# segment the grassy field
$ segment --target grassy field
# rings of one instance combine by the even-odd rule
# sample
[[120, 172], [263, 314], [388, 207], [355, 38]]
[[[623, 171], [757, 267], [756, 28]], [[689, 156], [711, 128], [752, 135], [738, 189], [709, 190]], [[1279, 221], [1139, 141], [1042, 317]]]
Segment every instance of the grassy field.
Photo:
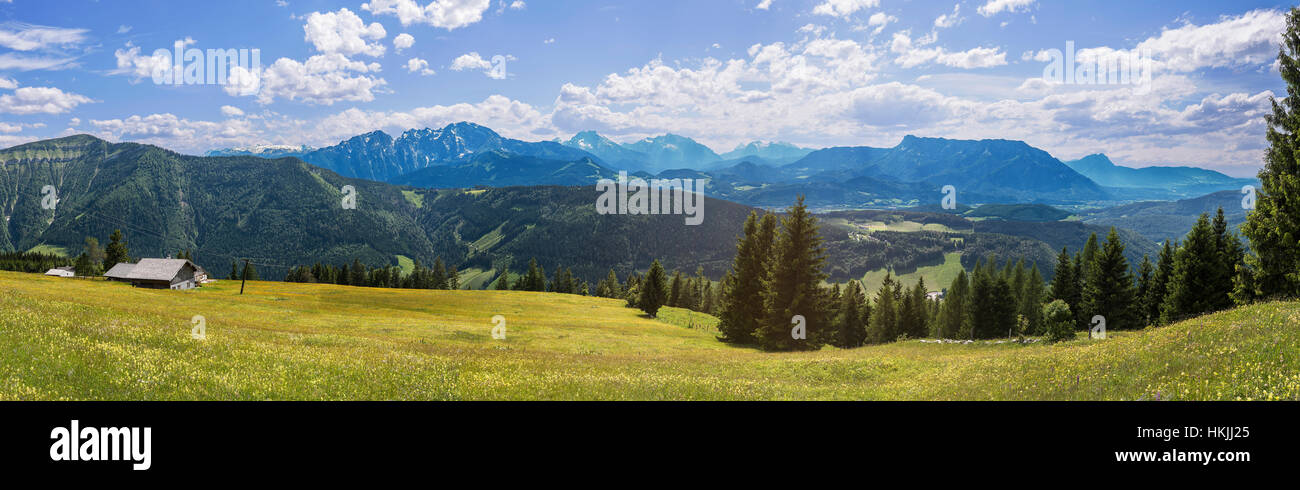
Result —
[[[944, 262], [938, 265], [918, 267], [915, 271], [902, 274], [896, 274], [891, 277], [899, 281], [906, 287], [914, 287], [918, 280], [924, 278], [929, 291], [940, 291], [952, 284], [960, 272], [964, 270], [961, 264], [961, 252], [952, 252], [944, 255]], [[880, 288], [888, 271], [884, 269], [880, 269], [864, 274], [860, 282], [872, 298]]]
[[[246, 295], [238, 296], [238, 282], [222, 282], [194, 291], [140, 290], [122, 284], [0, 271], [0, 399], [221, 399], [424, 399], [447, 400], [494, 399], [1026, 399], [1067, 400], [1300, 399], [1300, 303], [1268, 303], [1221, 313], [1158, 329], [1113, 334], [1109, 340], [1078, 340], [1059, 345], [899, 343], [848, 350], [771, 354], [716, 342], [716, 320], [698, 313], [669, 309], [655, 321], [615, 300], [526, 292], [393, 290], [250, 281]], [[505, 317], [506, 339], [492, 339], [493, 315]], [[194, 315], [203, 316], [206, 337], [199, 341], [191, 336]]]

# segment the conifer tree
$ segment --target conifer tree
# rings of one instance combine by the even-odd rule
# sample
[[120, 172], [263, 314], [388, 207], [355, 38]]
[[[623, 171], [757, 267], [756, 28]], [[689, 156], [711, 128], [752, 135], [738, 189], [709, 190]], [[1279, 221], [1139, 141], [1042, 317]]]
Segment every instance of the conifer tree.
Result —
[[120, 230], [115, 229], [110, 236], [110, 242], [106, 248], [103, 267], [106, 272], [118, 263], [130, 262], [129, 252], [127, 248], [127, 244]]
[[1026, 323], [1026, 333], [1033, 335], [1039, 335], [1043, 333], [1042, 316], [1042, 310], [1043, 296], [1045, 292], [1045, 284], [1036, 262], [1031, 267], [1019, 294], [1019, 303], [1018, 307], [1019, 313]]
[[1169, 323], [1188, 317], [1211, 311], [1215, 303], [1214, 297], [1218, 292], [1212, 291], [1213, 277], [1220, 263], [1214, 233], [1207, 214], [1202, 214], [1185, 239], [1175, 255], [1172, 275], [1168, 284], [1169, 290], [1161, 310], [1162, 323]]
[[[825, 343], [830, 331], [829, 319], [826, 314], [821, 282], [827, 277], [823, 270], [825, 256], [817, 218], [808, 211], [801, 194], [793, 206], [787, 209], [786, 215], [781, 221], [781, 232], [771, 247], [772, 262], [764, 294], [765, 322], [760, 323], [757, 335], [760, 345], [769, 350], [816, 350]], [[792, 333], [792, 319], [797, 315], [804, 317], [806, 339], [794, 339]]]
[[1134, 317], [1137, 321], [1139, 326], [1145, 326], [1153, 324], [1152, 318], [1150, 316], [1150, 308], [1147, 302], [1154, 284], [1154, 273], [1155, 269], [1150, 260], [1148, 255], [1144, 254], [1143, 259], [1138, 269], [1136, 293], [1134, 299]]
[[650, 316], [654, 318], [667, 299], [667, 275], [659, 261], [655, 260], [647, 273], [643, 282], [639, 287], [640, 296], [637, 302], [637, 306]]
[[1124, 247], [1116, 229], [1112, 227], [1109, 232], [1103, 248], [1095, 253], [1084, 292], [1083, 305], [1084, 314], [1089, 320], [1096, 315], [1105, 316], [1107, 328], [1117, 330], [1137, 327], [1133, 314], [1133, 299], [1135, 295], [1133, 288], [1133, 278], [1127, 260], [1123, 255]]
[[1166, 239], [1163, 245], [1153, 273], [1150, 288], [1143, 301], [1147, 310], [1145, 314], [1150, 324], [1159, 325], [1163, 323], [1161, 316], [1161, 310], [1168, 294], [1168, 288], [1169, 282], [1172, 277], [1177, 245]]
[[447, 271], [443, 262], [440, 257], [436, 258], [432, 269], [430, 281], [432, 289], [447, 289]]
[[509, 273], [509, 269], [508, 265], [504, 265], [498, 277], [495, 285], [495, 289], [501, 291], [510, 289]]
[[738, 239], [737, 251], [731, 271], [732, 282], [723, 300], [721, 320], [719, 326], [722, 341], [746, 344], [756, 342], [755, 333], [764, 314], [763, 297], [764, 284], [767, 278], [770, 247], [769, 226], [774, 233], [775, 216], [767, 214], [760, 219], [757, 212], [751, 212], [744, 225], [744, 235]]
[[885, 278], [877, 293], [869, 323], [868, 338], [873, 343], [886, 343], [895, 341], [899, 334], [897, 327], [898, 323], [898, 311], [896, 305], [896, 285], [888, 271]]
[[954, 339], [960, 337], [966, 316], [967, 299], [969, 292], [969, 280], [966, 272], [963, 268], [948, 288], [941, 303], [936, 337], [946, 339]]
[[1272, 112], [1265, 117], [1269, 147], [1265, 155], [1265, 167], [1257, 174], [1262, 186], [1256, 194], [1255, 209], [1248, 214], [1242, 233], [1250, 240], [1251, 256], [1247, 259], [1253, 291], [1248, 295], [1239, 292], [1238, 297], [1273, 296], [1300, 297], [1300, 59], [1300, 9], [1292, 8], [1287, 15], [1286, 26], [1278, 56], [1279, 71], [1286, 85], [1287, 96], [1280, 100], [1270, 97]]
[[837, 310], [837, 315], [835, 323], [835, 331], [831, 344], [841, 348], [852, 348], [862, 346], [866, 340], [867, 332], [867, 324], [870, 318], [870, 308], [858, 282], [851, 280], [841, 293], [839, 300], [840, 304]]

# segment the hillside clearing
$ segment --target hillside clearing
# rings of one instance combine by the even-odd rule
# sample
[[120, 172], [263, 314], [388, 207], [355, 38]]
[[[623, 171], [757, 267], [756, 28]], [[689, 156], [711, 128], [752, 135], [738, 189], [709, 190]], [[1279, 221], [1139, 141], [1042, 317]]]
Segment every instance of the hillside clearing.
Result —
[[[239, 283], [226, 280], [195, 291], [146, 290], [115, 283], [0, 271], [0, 399], [55, 400], [260, 399], [869, 399], [970, 400], [1299, 399], [1300, 387], [1300, 302], [1273, 302], [1215, 314], [1163, 328], [1113, 334], [1109, 341], [1079, 340], [1061, 345], [899, 343], [848, 350], [771, 354], [716, 342], [712, 317], [669, 308], [661, 321], [647, 318], [617, 300], [528, 292], [396, 290], [250, 281], [246, 295], [238, 296]], [[494, 314], [506, 317], [506, 340], [491, 339]], [[191, 338], [193, 316], [204, 316], [206, 340]]]

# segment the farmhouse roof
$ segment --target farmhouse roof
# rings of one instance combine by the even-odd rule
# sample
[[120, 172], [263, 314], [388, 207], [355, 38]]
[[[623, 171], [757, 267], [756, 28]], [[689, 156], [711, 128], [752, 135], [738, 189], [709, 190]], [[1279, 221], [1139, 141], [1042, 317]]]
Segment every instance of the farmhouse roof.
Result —
[[115, 265], [103, 274], [106, 277], [124, 279], [129, 275], [135, 266], [135, 264], [120, 262]]
[[170, 281], [175, 278], [180, 271], [187, 265], [191, 267], [195, 267], [191, 262], [185, 259], [156, 259], [146, 258], [139, 261], [124, 278], [135, 280], [147, 280]]

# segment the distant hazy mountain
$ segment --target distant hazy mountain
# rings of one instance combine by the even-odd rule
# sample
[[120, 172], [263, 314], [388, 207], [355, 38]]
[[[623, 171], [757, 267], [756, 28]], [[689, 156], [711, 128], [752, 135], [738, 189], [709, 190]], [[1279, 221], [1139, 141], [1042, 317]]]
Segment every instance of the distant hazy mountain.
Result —
[[908, 135], [894, 148], [840, 147], [820, 150], [782, 168], [800, 178], [820, 182], [847, 182], [856, 177], [868, 177], [902, 183], [925, 184], [936, 201], [942, 186], [951, 185], [957, 189], [959, 202], [998, 202], [1011, 203], [1034, 202], [1053, 203], [1098, 201], [1112, 198], [1099, 185], [1073, 170], [1046, 152], [1019, 141], [1001, 140], [953, 140], [938, 138], [921, 138]]
[[600, 165], [590, 158], [570, 162], [515, 155], [502, 151], [491, 151], [476, 155], [467, 162], [427, 167], [395, 177], [391, 181], [397, 184], [429, 188], [462, 188], [480, 186], [503, 187], [507, 186], [556, 185], [572, 186], [593, 184], [600, 178], [617, 179], [617, 173]]
[[646, 170], [646, 163], [649, 159], [646, 154], [629, 149], [620, 144], [600, 135], [594, 131], [582, 131], [563, 144], [570, 147], [586, 151], [598, 157], [613, 169], [633, 171]]
[[599, 162], [599, 158], [585, 151], [549, 141], [527, 142], [503, 137], [489, 128], [472, 123], [462, 122], [449, 125], [441, 129], [428, 129], [408, 130], [395, 140], [381, 130], [354, 137], [336, 145], [311, 152], [301, 157], [308, 163], [332, 170], [344, 176], [381, 181], [391, 181], [402, 175], [428, 167], [448, 165], [464, 162], [481, 153], [500, 151], [522, 156], [569, 161], [575, 161], [590, 158]]
[[1116, 165], [1105, 154], [1094, 154], [1065, 164], [1103, 186], [1124, 189], [1125, 193], [1138, 197], [1162, 198], [1199, 196], [1222, 190], [1234, 189], [1238, 190], [1245, 185], [1259, 185], [1256, 179], [1234, 178], [1215, 171], [1193, 167], [1156, 167], [1133, 168]]
[[217, 149], [207, 152], [204, 156], [251, 156], [263, 158], [301, 157], [315, 149], [305, 145], [298, 146], [284, 145], [256, 145], [244, 147]]
[[1242, 206], [1243, 194], [1238, 190], [1227, 190], [1189, 199], [1174, 201], [1155, 201], [1141, 202], [1086, 212], [1082, 215], [1083, 221], [1090, 224], [1109, 225], [1135, 230], [1153, 241], [1162, 242], [1167, 239], [1181, 241], [1195, 223], [1200, 214], [1208, 213], [1212, 219], [1219, 208], [1224, 210], [1226, 219], [1233, 230], [1239, 232], [1238, 227], [1246, 220], [1246, 211]]
[[704, 168], [710, 164], [722, 159], [713, 150], [689, 138], [670, 133], [652, 138], [646, 138], [623, 146], [628, 149], [646, 155], [646, 168], [654, 172], [670, 169], [688, 168], [697, 169]]
[[788, 164], [806, 156], [815, 150], [799, 147], [789, 143], [779, 142], [754, 142], [740, 145], [735, 149], [720, 156], [725, 160], [738, 160], [748, 157], [758, 157], [778, 165]]

